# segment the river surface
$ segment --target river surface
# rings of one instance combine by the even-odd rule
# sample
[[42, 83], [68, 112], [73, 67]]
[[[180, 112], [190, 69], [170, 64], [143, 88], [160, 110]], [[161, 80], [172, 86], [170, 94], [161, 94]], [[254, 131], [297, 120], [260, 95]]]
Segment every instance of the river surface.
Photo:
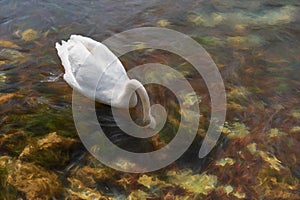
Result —
[[[226, 0], [143, 1], [139, 0], [125, 1], [90, 1], [77, 0], [71, 1], [40, 1], [0, 0], [0, 165], [0, 199], [191, 199], [300, 199], [300, 135], [300, 2], [296, 0], [260, 0], [248, 1]], [[185, 60], [168, 52], [156, 50], [137, 51], [126, 54], [120, 58], [127, 70], [139, 64], [156, 62], [168, 65], [182, 73], [195, 89], [197, 96], [186, 99], [187, 103], [194, 104], [195, 98], [201, 100], [199, 106], [201, 113], [198, 134], [194, 143], [186, 154], [182, 158], [165, 168], [154, 172], [143, 174], [134, 174], [119, 172], [104, 166], [89, 154], [79, 140], [72, 117], [72, 90], [60, 76], [64, 71], [55, 49], [55, 43], [67, 39], [73, 34], [80, 34], [101, 41], [117, 33], [138, 27], [160, 27], [172, 29], [188, 35], [204, 47], [216, 64], [224, 81], [227, 97], [227, 109], [226, 122], [217, 146], [205, 159], [199, 160], [197, 154], [209, 122], [210, 100], [208, 92], [202, 79]], [[168, 124], [159, 135], [140, 145], [136, 145], [138, 141], [120, 134], [119, 130], [109, 129], [107, 134], [120, 146], [136, 152], [144, 152], [141, 147], [158, 149], [172, 139], [179, 122], [178, 117], [179, 112], [174, 95], [165, 88], [157, 86], [147, 88], [152, 101], [168, 107]], [[97, 105], [107, 111], [101, 113], [99, 121], [110, 117], [109, 109], [102, 105]], [[153, 74], [145, 72], [151, 79]], [[131, 163], [119, 163], [125, 165]]]

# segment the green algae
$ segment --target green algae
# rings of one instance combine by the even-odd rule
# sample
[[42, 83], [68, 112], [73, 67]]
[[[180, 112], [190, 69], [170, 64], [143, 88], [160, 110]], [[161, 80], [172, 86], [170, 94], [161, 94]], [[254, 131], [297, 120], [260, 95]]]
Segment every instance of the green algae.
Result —
[[290, 113], [291, 116], [297, 119], [300, 119], [300, 109], [294, 109], [296, 110], [292, 110]]
[[159, 27], [167, 27], [171, 25], [171, 22], [165, 19], [160, 19], [162, 20], [157, 21], [156, 25]]
[[227, 195], [228, 195], [233, 192], [233, 187], [230, 185], [225, 185], [227, 186], [223, 186], [223, 188]]
[[143, 185], [144, 186], [149, 189], [156, 187], [157, 188], [163, 187], [172, 186], [172, 185], [164, 181], [160, 180], [156, 177], [151, 177], [146, 175], [142, 175], [142, 177], [141, 175], [137, 181], [138, 183]]
[[270, 137], [275, 137], [288, 135], [286, 133], [276, 128], [272, 128], [268, 133], [267, 131], [267, 135]]
[[23, 150], [27, 144], [27, 135], [23, 131], [17, 130], [16, 131], [12, 131], [8, 134], [2, 135], [0, 135], [0, 147], [2, 151], [2, 153], [6, 152], [7, 153], [10, 155], [14, 156], [18, 156]]
[[220, 38], [213, 36], [202, 36], [204, 37], [200, 37], [194, 38], [196, 41], [202, 45], [203, 45], [208, 48], [215, 47], [222, 47], [225, 43], [222, 38]]
[[9, 184], [13, 185], [18, 191], [25, 193], [27, 199], [50, 199], [61, 196], [62, 192], [62, 186], [60, 181], [58, 177], [54, 172], [48, 171], [42, 168], [31, 163], [23, 163], [19, 161], [16, 161], [9, 173], [7, 180]]
[[55, 168], [63, 168], [68, 162], [70, 158], [69, 154], [71, 150], [78, 146], [78, 142], [74, 139], [63, 137], [58, 135], [54, 132], [49, 134], [43, 138], [37, 141], [32, 140], [26, 147], [20, 155], [18, 159], [29, 162], [33, 162], [39, 165], [48, 169]]
[[249, 128], [244, 124], [242, 123], [236, 122], [231, 125], [225, 124], [225, 125], [222, 130], [222, 132], [226, 134], [229, 138], [243, 138], [247, 136], [250, 132], [249, 133]]
[[68, 107], [58, 110], [54, 109], [50, 109], [46, 106], [42, 106], [36, 113], [32, 113], [21, 115], [10, 115], [8, 121], [10, 121], [12, 125], [16, 128], [22, 128], [33, 136], [42, 136], [49, 133], [49, 132], [53, 132], [57, 131], [58, 134], [63, 136], [70, 137], [77, 137], [76, 131], [73, 122], [71, 109]]
[[216, 164], [217, 166], [221, 166], [224, 167], [225, 165], [229, 165], [230, 166], [234, 164], [235, 162], [235, 160], [231, 158], [227, 157], [225, 158], [223, 158], [217, 161]]
[[300, 126], [294, 126], [296, 127], [292, 127], [290, 131], [292, 133], [300, 132]]
[[11, 185], [7, 182], [7, 178], [9, 174], [9, 172], [12, 162], [12, 158], [7, 156], [1, 156], [0, 159], [0, 199], [9, 200], [11, 200], [19, 198], [20, 196], [17, 190]]
[[179, 186], [182, 187], [187, 190], [196, 194], [202, 194], [206, 195], [216, 188], [217, 182], [217, 177], [213, 175], [209, 175], [205, 173], [201, 174], [194, 174], [190, 171], [188, 170], [184, 170], [180, 172], [168, 172], [168, 182]]

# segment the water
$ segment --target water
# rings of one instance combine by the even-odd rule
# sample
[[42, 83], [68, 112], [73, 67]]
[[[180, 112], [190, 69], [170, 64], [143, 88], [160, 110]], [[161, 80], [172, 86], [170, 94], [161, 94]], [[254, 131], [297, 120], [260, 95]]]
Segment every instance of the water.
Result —
[[[281, 1], [265, 0], [240, 2], [235, 0], [191, 1], [116, 1], [31, 1], [1, 0], [0, 6], [0, 112], [1, 198], [12, 199], [19, 197], [30, 199], [54, 196], [58, 199], [90, 199], [102, 196], [118, 199], [130, 198], [137, 199], [183, 199], [184, 197], [198, 199], [236, 199], [299, 199], [300, 179], [299, 147], [300, 117], [300, 81], [299, 77], [300, 67], [300, 4], [298, 0]], [[54, 46], [55, 42], [68, 38], [72, 34], [81, 34], [101, 41], [114, 34], [133, 28], [156, 26], [174, 29], [190, 36], [204, 46], [217, 65], [223, 77], [227, 94], [227, 112], [225, 128], [217, 149], [205, 161], [198, 161], [193, 155], [194, 149], [199, 149], [201, 142], [200, 138], [187, 156], [163, 170], [142, 175], [125, 174], [106, 168], [87, 154], [82, 146], [63, 150], [59, 143], [52, 149], [40, 150], [34, 155], [52, 155], [51, 152], [61, 151], [60, 156], [48, 159], [63, 159], [66, 163], [49, 167], [42, 158], [23, 159], [19, 156], [27, 145], [36, 143], [46, 137], [48, 133], [55, 132], [64, 138], [74, 138], [78, 140], [72, 117], [71, 106], [71, 97], [72, 91], [59, 75], [64, 72], [56, 53]], [[199, 129], [199, 137], [203, 135], [208, 123], [210, 107], [207, 90], [200, 76], [193, 71], [188, 63], [174, 55], [159, 51], [150, 52], [133, 52], [121, 58], [127, 70], [138, 64], [154, 61], [166, 64], [177, 69], [186, 76], [201, 98], [200, 109], [203, 115]], [[177, 112], [177, 108], [170, 105], [174, 98], [169, 91], [158, 87], [147, 88], [153, 100], [169, 107], [169, 114], [172, 118]], [[169, 124], [160, 137], [152, 140], [153, 148], [158, 148], [172, 138], [174, 124]], [[17, 168], [16, 161], [18, 157], [22, 160], [21, 169], [29, 174], [22, 176]], [[38, 175], [55, 182], [50, 184], [37, 179]], [[30, 183], [41, 185], [42, 190], [34, 190]], [[38, 168], [37, 172], [25, 171]]]

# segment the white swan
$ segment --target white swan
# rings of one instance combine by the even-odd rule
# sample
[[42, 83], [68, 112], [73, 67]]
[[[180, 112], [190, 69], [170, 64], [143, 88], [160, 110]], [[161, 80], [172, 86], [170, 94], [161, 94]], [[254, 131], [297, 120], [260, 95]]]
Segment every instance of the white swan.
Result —
[[[155, 128], [156, 125], [155, 120], [151, 114], [149, 97], [143, 85], [138, 81], [134, 79], [129, 79], [123, 66], [119, 59], [103, 44], [92, 39], [78, 35], [72, 35], [68, 41], [62, 41], [62, 44], [56, 43], [56, 48], [63, 66], [65, 70], [64, 79], [71, 87], [87, 97], [108, 105], [119, 108], [128, 108], [128, 105], [133, 108], [137, 103], [137, 98], [135, 92], [136, 91], [142, 101], [143, 111], [143, 120], [146, 127]], [[102, 80], [98, 86], [98, 80]]]

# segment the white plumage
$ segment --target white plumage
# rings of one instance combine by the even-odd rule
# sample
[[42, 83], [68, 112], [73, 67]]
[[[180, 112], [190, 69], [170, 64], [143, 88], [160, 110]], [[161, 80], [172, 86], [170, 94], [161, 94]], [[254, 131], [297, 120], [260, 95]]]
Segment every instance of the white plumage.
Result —
[[145, 89], [141, 83], [134, 79], [129, 79], [123, 66], [119, 59], [103, 44], [92, 39], [78, 35], [72, 35], [70, 39], [66, 42], [62, 40], [62, 44], [56, 43], [56, 48], [63, 66], [65, 70], [64, 79], [71, 87], [87, 97], [108, 105], [119, 108], [126, 108], [135, 106], [137, 103], [136, 91], [139, 96], [142, 102], [144, 115], [143, 119], [147, 126], [148, 127], [155, 128], [155, 121], [151, 114], [149, 98]]

